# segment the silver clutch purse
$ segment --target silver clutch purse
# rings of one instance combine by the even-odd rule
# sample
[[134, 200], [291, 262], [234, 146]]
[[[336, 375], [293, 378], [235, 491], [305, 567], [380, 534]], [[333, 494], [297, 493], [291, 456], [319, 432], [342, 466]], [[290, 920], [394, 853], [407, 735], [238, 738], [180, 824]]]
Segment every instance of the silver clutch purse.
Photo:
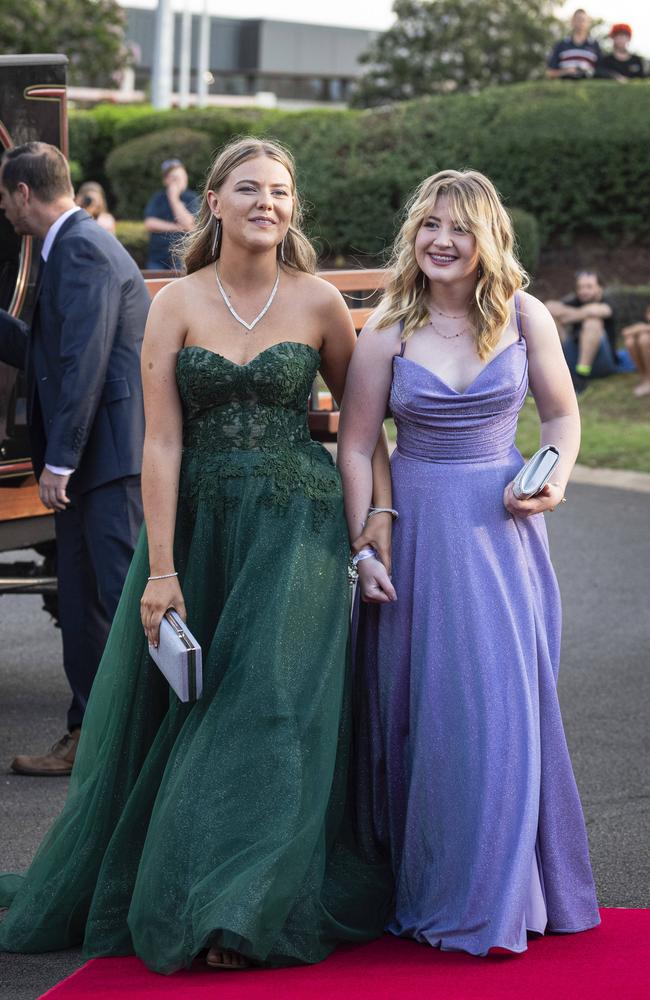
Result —
[[541, 491], [548, 481], [559, 460], [559, 452], [556, 447], [549, 445], [540, 449], [525, 463], [513, 481], [512, 491], [516, 499], [529, 499]]
[[161, 619], [158, 648], [149, 644], [149, 652], [152, 658], [180, 700], [184, 702], [196, 701], [202, 695], [202, 651], [200, 646], [176, 611], [171, 607]]

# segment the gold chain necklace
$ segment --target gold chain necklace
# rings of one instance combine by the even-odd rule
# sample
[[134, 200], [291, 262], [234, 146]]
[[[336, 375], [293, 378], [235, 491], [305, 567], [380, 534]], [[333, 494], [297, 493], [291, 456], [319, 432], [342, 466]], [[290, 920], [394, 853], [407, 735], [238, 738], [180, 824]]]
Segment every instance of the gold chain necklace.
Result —
[[441, 311], [431, 304], [430, 308], [436, 313], [440, 316], [450, 319], [466, 319], [469, 313], [458, 315], [453, 315], [447, 314]]
[[447, 334], [438, 327], [436, 325], [430, 317], [430, 324], [432, 329], [435, 334], [444, 339], [447, 340], [455, 339], [470, 331], [468, 327], [465, 327], [456, 333], [451, 334]]

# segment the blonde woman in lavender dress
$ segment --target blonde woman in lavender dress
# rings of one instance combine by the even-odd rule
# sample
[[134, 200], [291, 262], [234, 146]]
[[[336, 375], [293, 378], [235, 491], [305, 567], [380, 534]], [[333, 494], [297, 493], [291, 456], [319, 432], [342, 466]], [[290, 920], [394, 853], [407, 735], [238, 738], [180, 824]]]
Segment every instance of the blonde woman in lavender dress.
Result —
[[[522, 290], [526, 279], [513, 254], [512, 225], [491, 182], [479, 173], [446, 171], [427, 178], [415, 193], [396, 244], [393, 269], [383, 302], [362, 334], [351, 364], [342, 410], [339, 452], [350, 535], [357, 536], [371, 500], [370, 460], [389, 400], [398, 438], [392, 461], [393, 503], [399, 514], [393, 533], [392, 578], [397, 600], [386, 590], [360, 606], [358, 652], [359, 823], [369, 850], [390, 857], [397, 885], [391, 932], [439, 947], [482, 955], [497, 947], [520, 953], [527, 948], [527, 932], [578, 932], [599, 923], [583, 816], [561, 721], [556, 687], [560, 651], [561, 607], [542, 514], [560, 508], [579, 445], [580, 428], [576, 400], [554, 323], [544, 305]], [[524, 461], [514, 443], [518, 414], [530, 388], [541, 419], [541, 443], [557, 445], [561, 458], [550, 483], [532, 500], [516, 500], [511, 482]], [[379, 573], [379, 563], [366, 548], [358, 565], [362, 585]]]

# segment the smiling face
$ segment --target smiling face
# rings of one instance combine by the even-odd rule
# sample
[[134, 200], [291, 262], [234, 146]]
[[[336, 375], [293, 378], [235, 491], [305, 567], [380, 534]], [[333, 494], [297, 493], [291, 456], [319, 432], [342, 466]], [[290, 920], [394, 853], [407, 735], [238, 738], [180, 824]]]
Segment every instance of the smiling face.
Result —
[[290, 225], [293, 209], [293, 187], [290, 172], [278, 161], [268, 156], [259, 156], [242, 163], [232, 170], [218, 191], [208, 191], [208, 199], [212, 212], [222, 223], [222, 246], [226, 247], [229, 242], [254, 252], [263, 252], [275, 248], [282, 240]]
[[414, 248], [416, 260], [421, 270], [430, 281], [450, 283], [476, 276], [479, 260], [475, 236], [463, 229], [452, 217], [449, 208], [449, 198], [445, 195], [440, 195], [423, 221], [416, 235]]

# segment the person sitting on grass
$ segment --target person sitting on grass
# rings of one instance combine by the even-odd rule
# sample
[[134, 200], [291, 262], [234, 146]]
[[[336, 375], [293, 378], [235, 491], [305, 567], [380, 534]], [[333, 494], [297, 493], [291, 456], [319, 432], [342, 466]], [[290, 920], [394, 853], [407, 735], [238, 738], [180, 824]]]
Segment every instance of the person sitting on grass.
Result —
[[546, 305], [555, 320], [563, 345], [565, 356], [574, 380], [574, 385], [578, 394], [585, 389], [591, 377], [601, 377], [615, 373], [617, 365], [615, 316], [612, 305], [603, 294], [603, 290], [598, 274], [590, 269], [577, 272], [575, 280], [575, 292], [560, 301], [547, 301]]
[[636, 396], [640, 397], [650, 395], [650, 304], [647, 304], [645, 310], [645, 320], [625, 327], [622, 331], [622, 335], [627, 351], [642, 379], [633, 391]]

